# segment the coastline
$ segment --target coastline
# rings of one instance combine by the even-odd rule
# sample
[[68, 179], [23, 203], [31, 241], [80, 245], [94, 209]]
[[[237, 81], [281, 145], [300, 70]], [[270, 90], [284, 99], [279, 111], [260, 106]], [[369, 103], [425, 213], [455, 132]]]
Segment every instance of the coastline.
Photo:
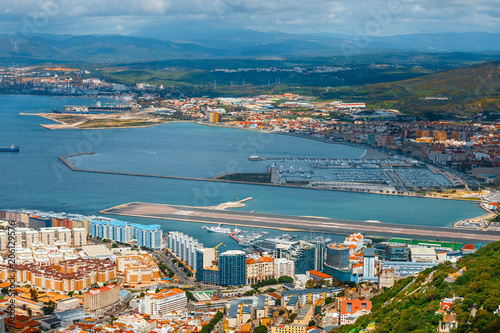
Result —
[[150, 124], [133, 126], [135, 125], [127, 126], [116, 126], [94, 127], [77, 127], [83, 122], [77, 122], [73, 124], [69, 124], [63, 121], [58, 119], [54, 119], [47, 115], [51, 115], [48, 113], [30, 113], [20, 112], [19, 115], [30, 116], [37, 116], [57, 123], [55, 124], [39, 124], [40, 126], [50, 130], [68, 129], [87, 130], [95, 130], [118, 129], [145, 128], [156, 126], [169, 123], [186, 122], [195, 122], [190, 120], [163, 120], [159, 122], [151, 122]]
[[[437, 197], [425, 196], [412, 194], [383, 193], [340, 189], [318, 188], [296, 185], [277, 184], [269, 183], [260, 183], [241, 181], [207, 178], [185, 177], [162, 175], [145, 174], [125, 172], [106, 171], [83, 169], [77, 168], [75, 165], [66, 159], [77, 156], [95, 154], [95, 152], [82, 152], [82, 153], [60, 156], [59, 159], [62, 163], [72, 171], [94, 173], [120, 175], [125, 176], [158, 178], [184, 180], [206, 182], [214, 182], [229, 183], [249, 185], [260, 186], [267, 186], [287, 188], [293, 188], [307, 190], [339, 191], [342, 192], [352, 192], [368, 194], [381, 194], [386, 195], [401, 196], [432, 199], [445, 199], [449, 200], [472, 201], [470, 200], [453, 198]], [[481, 208], [486, 210], [481, 204]], [[470, 219], [476, 219], [475, 217]], [[456, 224], [456, 221], [452, 226]]]

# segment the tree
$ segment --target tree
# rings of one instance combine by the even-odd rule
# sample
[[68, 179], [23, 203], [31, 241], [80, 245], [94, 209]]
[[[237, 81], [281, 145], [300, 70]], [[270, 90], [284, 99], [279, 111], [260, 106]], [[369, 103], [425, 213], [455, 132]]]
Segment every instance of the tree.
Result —
[[309, 327], [314, 326], [316, 326], [316, 323], [314, 319], [311, 319], [308, 324]]
[[42, 310], [44, 314], [44, 315], [48, 315], [54, 313], [55, 307], [56, 307], [56, 303], [51, 300], [49, 302], [45, 303], [47, 305], [43, 307]]
[[145, 296], [145, 293], [143, 292], [141, 292], [139, 296], [141, 297], [141, 298]]
[[159, 293], [160, 291], [161, 290], [157, 287], [155, 291], [155, 293]]
[[32, 314], [32, 310], [28, 308], [27, 310], [28, 314], [28, 316], [30, 316], [31, 318]]
[[8, 289], [6, 288], [2, 288], [1, 291], [3, 294], [8, 294]]
[[36, 289], [30, 289], [30, 294], [31, 300], [36, 301], [38, 297], [38, 294]]
[[255, 326], [254, 333], [267, 333], [267, 327], [264, 325], [260, 325], [256, 327]]
[[278, 278], [278, 282], [281, 283], [293, 283], [294, 279], [292, 277], [286, 276], [282, 276]]

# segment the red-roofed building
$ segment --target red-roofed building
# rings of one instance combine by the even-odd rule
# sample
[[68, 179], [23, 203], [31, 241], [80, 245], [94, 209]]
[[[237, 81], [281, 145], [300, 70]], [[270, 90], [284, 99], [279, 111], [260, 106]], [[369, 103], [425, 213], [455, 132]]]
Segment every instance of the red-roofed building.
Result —
[[348, 299], [342, 301], [341, 316], [341, 320], [340, 324], [342, 325], [353, 324], [360, 316], [371, 313], [371, 309], [372, 303], [368, 300], [360, 299], [346, 300]]
[[154, 293], [148, 292], [144, 297], [140, 299], [138, 309], [140, 314], [147, 314], [153, 316], [159, 315], [160, 316], [177, 311], [178, 312], [185, 312], [187, 309], [187, 299], [185, 291], [181, 289], [177, 288], [167, 289], [162, 290], [158, 293]]
[[113, 284], [111, 284], [101, 288], [92, 289], [88, 292], [84, 294], [84, 308], [93, 311], [107, 307], [119, 301], [120, 299], [120, 286]]
[[246, 259], [246, 280], [247, 284], [253, 284], [258, 282], [265, 281], [270, 279], [275, 278], [275, 266], [274, 259], [267, 257], [263, 257], [256, 259]]
[[333, 277], [327, 274], [320, 272], [316, 270], [306, 271], [306, 275], [308, 279], [312, 279], [315, 281], [327, 281], [331, 283], [333, 282]]

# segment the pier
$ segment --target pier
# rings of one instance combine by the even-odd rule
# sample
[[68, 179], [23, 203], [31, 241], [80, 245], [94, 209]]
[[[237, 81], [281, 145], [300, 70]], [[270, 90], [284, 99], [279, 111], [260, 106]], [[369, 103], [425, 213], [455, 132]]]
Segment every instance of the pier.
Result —
[[440, 240], [489, 243], [500, 240], [500, 232], [494, 231], [479, 231], [440, 227], [384, 223], [376, 221], [358, 221], [306, 216], [296, 216], [208, 209], [201, 207], [132, 202], [100, 211], [101, 214], [106, 214], [191, 222], [235, 225], [246, 227], [277, 229], [285, 231], [293, 231], [316, 232], [335, 234], [346, 234], [358, 232], [371, 236], [401, 237], [431, 240]]

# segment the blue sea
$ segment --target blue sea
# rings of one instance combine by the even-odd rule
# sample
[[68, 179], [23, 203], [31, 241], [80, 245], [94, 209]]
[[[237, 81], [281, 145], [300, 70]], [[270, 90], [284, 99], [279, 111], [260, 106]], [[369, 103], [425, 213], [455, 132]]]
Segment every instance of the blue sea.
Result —
[[[58, 160], [59, 156], [91, 151], [97, 154], [74, 157], [71, 161], [81, 168], [89, 169], [206, 178], [230, 172], [265, 172], [270, 161], [248, 161], [250, 155], [288, 158], [296, 156], [306, 156], [340, 158], [359, 158], [366, 152], [363, 148], [327, 143], [283, 135], [205, 126], [192, 123], [171, 123], [145, 128], [93, 130], [49, 130], [38, 125], [53, 122], [37, 116], [19, 115], [20, 112], [33, 113], [47, 112], [65, 105], [82, 105], [90, 102], [82, 98], [66, 98], [0, 95], [0, 146], [9, 146], [13, 143], [20, 146], [20, 153], [0, 153], [0, 208], [26, 208], [93, 215], [106, 208], [133, 201], [186, 205], [207, 206], [249, 197], [254, 197], [239, 210], [302, 216], [320, 216], [356, 220], [378, 220], [383, 222], [435, 226], [449, 226], [456, 221], [481, 215], [483, 211], [472, 202], [302, 189], [164, 179], [78, 172], [72, 172]], [[178, 230], [197, 238], [207, 246], [213, 246], [223, 241], [227, 249], [235, 249], [239, 246], [226, 235], [209, 233], [196, 223], [120, 217], [115, 218], [142, 223], [160, 223], [165, 231]], [[308, 240], [319, 235], [310, 233], [295, 233]], [[280, 235], [283, 231], [272, 231], [271, 235]]]

